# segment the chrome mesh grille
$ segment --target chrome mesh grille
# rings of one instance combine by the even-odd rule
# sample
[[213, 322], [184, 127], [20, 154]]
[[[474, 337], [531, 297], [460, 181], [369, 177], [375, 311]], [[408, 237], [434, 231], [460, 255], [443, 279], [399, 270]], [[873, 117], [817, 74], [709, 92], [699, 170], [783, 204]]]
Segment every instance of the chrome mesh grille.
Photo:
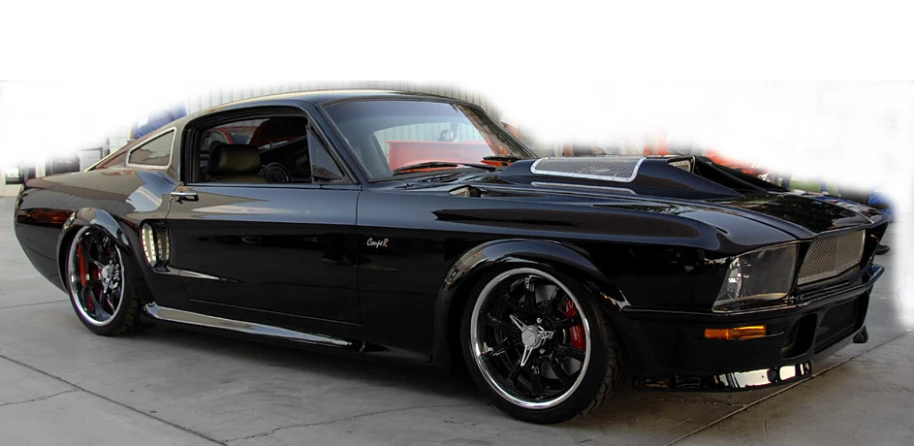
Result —
[[815, 239], [805, 257], [800, 270], [798, 281], [800, 285], [830, 278], [848, 270], [859, 263], [863, 254], [865, 231], [860, 231], [825, 236]]
[[630, 182], [635, 178], [639, 167], [644, 158], [640, 157], [569, 157], [565, 158], [544, 158], [537, 161], [531, 166], [531, 173], [538, 174], [567, 177], [585, 178], [621, 182]]

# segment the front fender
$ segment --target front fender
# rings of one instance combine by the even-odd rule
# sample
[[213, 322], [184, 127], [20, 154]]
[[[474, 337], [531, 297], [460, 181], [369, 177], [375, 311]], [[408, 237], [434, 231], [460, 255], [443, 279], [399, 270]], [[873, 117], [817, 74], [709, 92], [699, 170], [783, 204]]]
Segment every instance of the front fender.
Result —
[[613, 306], [620, 308], [629, 305], [612, 280], [597, 267], [588, 255], [575, 247], [554, 241], [525, 239], [512, 239], [492, 241], [478, 246], [464, 253], [451, 267], [439, 292], [435, 310], [435, 343], [434, 352], [435, 362], [444, 365], [449, 365], [451, 351], [458, 331], [463, 307], [470, 291], [480, 273], [497, 266], [512, 263], [542, 262], [564, 271], [587, 282], [592, 288], [606, 294]]

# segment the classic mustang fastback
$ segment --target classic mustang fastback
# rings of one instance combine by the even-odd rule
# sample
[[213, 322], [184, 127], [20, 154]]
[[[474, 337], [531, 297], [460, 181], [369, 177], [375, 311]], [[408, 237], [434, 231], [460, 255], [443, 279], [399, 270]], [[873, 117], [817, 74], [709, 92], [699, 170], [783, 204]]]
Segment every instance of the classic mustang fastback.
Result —
[[88, 329], [103, 336], [131, 333], [159, 323], [240, 334], [291, 344], [449, 367], [464, 364], [481, 390], [509, 415], [538, 423], [558, 422], [592, 411], [630, 374], [637, 386], [671, 389], [741, 389], [790, 382], [811, 376], [814, 362], [853, 341], [864, 342], [868, 294], [883, 268], [872, 264], [874, 251], [887, 228], [888, 218], [866, 206], [814, 199], [695, 156], [540, 158], [471, 104], [437, 96], [381, 91], [324, 91], [273, 96], [232, 103], [179, 119], [111, 154], [85, 171], [29, 180], [15, 206], [15, 231], [25, 253], [41, 274], [68, 294], [77, 316]]

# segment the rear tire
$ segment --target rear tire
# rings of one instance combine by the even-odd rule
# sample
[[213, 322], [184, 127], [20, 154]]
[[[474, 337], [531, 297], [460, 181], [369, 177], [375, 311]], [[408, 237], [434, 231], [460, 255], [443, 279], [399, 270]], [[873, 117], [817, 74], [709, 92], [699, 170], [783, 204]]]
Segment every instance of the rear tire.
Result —
[[117, 244], [103, 229], [93, 226], [87, 226], [78, 229], [67, 252], [63, 281], [70, 297], [70, 301], [80, 321], [91, 331], [99, 335], [108, 336], [120, 335], [145, 330], [150, 325], [141, 321], [140, 300], [136, 282], [132, 277], [131, 264], [123, 251]]
[[618, 386], [625, 372], [626, 361], [616, 334], [592, 293], [573, 279], [546, 265], [505, 268], [486, 274], [474, 289], [464, 312], [461, 328], [461, 345], [468, 369], [476, 385], [503, 411], [520, 420], [544, 424], [558, 423], [593, 412]]

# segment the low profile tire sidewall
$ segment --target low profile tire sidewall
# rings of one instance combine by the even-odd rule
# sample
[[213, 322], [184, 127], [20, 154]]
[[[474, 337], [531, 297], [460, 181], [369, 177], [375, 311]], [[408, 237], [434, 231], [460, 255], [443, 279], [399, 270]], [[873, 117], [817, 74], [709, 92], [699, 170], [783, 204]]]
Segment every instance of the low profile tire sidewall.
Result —
[[77, 297], [71, 287], [69, 278], [72, 273], [71, 253], [75, 245], [86, 232], [94, 230], [102, 232], [106, 237], [110, 237], [103, 229], [93, 226], [87, 226], [79, 229], [68, 247], [63, 280], [69, 300], [74, 311], [82, 324], [95, 334], [104, 335], [111, 335], [117, 333], [124, 326], [131, 300], [135, 298], [127, 289], [130, 278], [130, 261], [121, 247], [114, 241], [114, 245], [120, 257], [123, 277], [121, 285], [123, 294], [119, 305], [115, 312], [106, 324], [102, 325], [95, 324], [88, 320], [81, 310]]
[[[465, 306], [461, 323], [460, 346], [469, 372], [477, 387], [484, 392], [496, 406], [513, 417], [525, 421], [543, 424], [559, 423], [574, 418], [591, 407], [595, 396], [603, 383], [609, 362], [607, 337], [611, 334], [606, 332], [605, 316], [590, 292], [567, 275], [549, 266], [541, 264], [500, 267], [480, 275]], [[577, 389], [563, 401], [552, 407], [540, 409], [530, 409], [519, 406], [503, 398], [488, 382], [479, 369], [470, 337], [470, 322], [477, 300], [484, 298], [480, 293], [488, 283], [500, 274], [517, 268], [532, 269], [548, 274], [558, 280], [574, 294], [588, 322], [590, 333], [591, 353], [584, 377]]]

